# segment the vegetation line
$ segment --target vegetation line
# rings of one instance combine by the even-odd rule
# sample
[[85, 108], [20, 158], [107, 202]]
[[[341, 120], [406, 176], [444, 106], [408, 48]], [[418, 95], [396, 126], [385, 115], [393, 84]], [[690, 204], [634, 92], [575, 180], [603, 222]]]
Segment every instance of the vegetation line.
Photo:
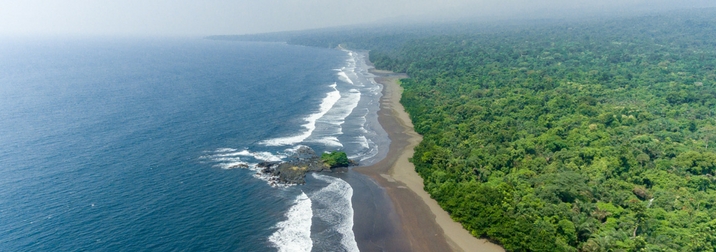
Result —
[[412, 160], [425, 182], [425, 188], [452, 216], [476, 236], [493, 238], [512, 251], [637, 251], [641, 250], [714, 251], [716, 244], [716, 152], [707, 148], [716, 133], [716, 121], [712, 113], [716, 108], [716, 13], [676, 14], [575, 25], [557, 25], [528, 30], [421, 38], [405, 42], [400, 49], [370, 52], [377, 68], [405, 72], [412, 78], [402, 80], [404, 91], [402, 100], [418, 132], [424, 136]]

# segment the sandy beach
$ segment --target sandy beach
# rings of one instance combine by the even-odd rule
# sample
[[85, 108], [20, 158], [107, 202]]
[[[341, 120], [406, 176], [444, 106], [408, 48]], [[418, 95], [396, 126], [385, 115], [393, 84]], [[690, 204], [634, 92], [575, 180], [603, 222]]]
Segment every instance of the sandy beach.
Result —
[[478, 239], [474, 237], [458, 223], [452, 220], [447, 212], [442, 209], [423, 189], [423, 180], [415, 171], [414, 165], [407, 160], [413, 155], [415, 147], [423, 138], [413, 130], [412, 122], [400, 102], [402, 90], [398, 83], [399, 79], [407, 77], [406, 75], [372, 69], [371, 73], [376, 74], [376, 81], [383, 84], [383, 95], [380, 102], [380, 109], [378, 113], [378, 121], [388, 134], [391, 141], [387, 156], [376, 164], [370, 166], [353, 169], [372, 178], [385, 190], [397, 215], [397, 219], [410, 251], [505, 251], [501, 247], [484, 239]]

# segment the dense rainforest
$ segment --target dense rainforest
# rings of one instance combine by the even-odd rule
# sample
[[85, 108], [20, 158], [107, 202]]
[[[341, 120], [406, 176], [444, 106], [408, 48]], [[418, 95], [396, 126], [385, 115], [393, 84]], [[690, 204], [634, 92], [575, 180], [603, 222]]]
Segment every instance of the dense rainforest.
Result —
[[412, 159], [431, 196], [473, 235], [492, 239], [512, 251], [715, 251], [716, 245], [716, 33], [716, 12], [696, 12], [574, 24], [566, 24], [496, 33], [430, 37], [408, 41], [395, 53], [370, 53], [376, 67], [405, 72], [411, 77], [402, 81], [405, 90], [401, 101], [411, 116], [417, 132], [424, 136]]
[[377, 68], [407, 73], [411, 77], [400, 84], [405, 88], [401, 101], [413, 120], [416, 131], [424, 136], [411, 160], [424, 180], [426, 189], [452, 217], [477, 237], [486, 237], [502, 245], [509, 251], [716, 251], [716, 21], [716, 10], [710, 9], [624, 18], [583, 21], [545, 22], [538, 24], [479, 27], [462, 25], [402, 31], [364, 32], [321, 32], [283, 37], [290, 43], [318, 46], [343, 46], [371, 50], [370, 56]]

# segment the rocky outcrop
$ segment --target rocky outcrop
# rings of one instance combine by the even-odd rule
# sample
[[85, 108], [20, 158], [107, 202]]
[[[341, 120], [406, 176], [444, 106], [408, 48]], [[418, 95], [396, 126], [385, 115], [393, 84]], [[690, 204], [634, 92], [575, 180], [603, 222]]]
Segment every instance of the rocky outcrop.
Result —
[[[284, 162], [262, 162], [257, 165], [258, 172], [271, 177], [270, 181], [272, 185], [287, 184], [305, 184], [305, 177], [308, 172], [328, 172], [332, 171], [331, 167], [323, 162], [320, 157], [310, 147], [302, 146], [291, 156]], [[357, 162], [351, 160], [351, 165], [357, 165]]]

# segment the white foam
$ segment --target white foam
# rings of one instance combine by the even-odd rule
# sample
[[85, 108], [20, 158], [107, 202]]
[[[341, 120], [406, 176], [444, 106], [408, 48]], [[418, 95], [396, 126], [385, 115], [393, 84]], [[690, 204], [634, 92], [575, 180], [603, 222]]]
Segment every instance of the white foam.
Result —
[[313, 242], [310, 237], [311, 233], [312, 217], [312, 202], [305, 193], [303, 193], [297, 197], [294, 204], [286, 214], [287, 220], [277, 223], [275, 227], [279, 229], [269, 237], [269, 241], [277, 248], [279, 252], [296, 252], [303, 251], [310, 252], [313, 246]]
[[228, 157], [245, 156], [241, 154], [245, 151], [241, 151], [243, 152], [218, 152], [218, 154], [214, 154], [207, 157], [215, 158], [222, 157]]
[[354, 212], [351, 200], [353, 193], [352, 187], [346, 182], [338, 178], [313, 173], [310, 175], [319, 180], [329, 183], [329, 185], [316, 192], [312, 193], [311, 197], [316, 203], [315, 216], [328, 223], [335, 223], [334, 229], [329, 231], [335, 231], [341, 235], [340, 243], [347, 252], [359, 251], [353, 231], [353, 218]]
[[[356, 68], [356, 64], [358, 55], [357, 55], [352, 51], [343, 49], [343, 51], [347, 53], [349, 57], [346, 60], [346, 66], [340, 69], [338, 74], [341, 81], [348, 83], [352, 85], [356, 85], [354, 82], [355, 81], [351, 80], [350, 76], [352, 76], [356, 77], [356, 80], [360, 81], [360, 78], [357, 78], [356, 71], [355, 73]], [[363, 86], [363, 83], [358, 83], [362, 85], [357, 85], [358, 86]]]
[[[200, 159], [209, 159], [210, 161], [216, 163], [212, 166], [224, 169], [232, 169], [241, 168], [255, 171], [254, 177], [265, 181], [270, 185], [274, 187], [286, 187], [291, 185], [278, 183], [275, 176], [261, 172], [261, 168], [258, 167], [258, 162], [265, 161], [275, 162], [280, 161], [287, 156], [283, 154], [273, 154], [269, 152], [252, 152], [246, 149], [239, 151], [229, 148], [224, 148], [220, 149], [217, 149], [214, 154], [201, 156]], [[249, 162], [243, 159], [247, 159], [256, 162]]]
[[344, 121], [347, 116], [349, 116], [358, 105], [362, 95], [360, 91], [355, 89], [351, 89], [345, 98], [345, 102], [338, 108], [337, 113], [341, 119], [341, 123]]
[[253, 157], [260, 160], [275, 162], [280, 161], [284, 158], [286, 157], [282, 155], [275, 155], [269, 152], [256, 152]]
[[213, 156], [212, 161], [217, 163], [217, 164], [213, 166], [223, 169], [231, 169], [245, 167], [249, 167], [253, 164], [251, 164], [245, 161], [238, 157], [214, 157]]
[[351, 83], [349, 84], [354, 85], [354, 82], [350, 80], [350, 79], [344, 71], [340, 71], [338, 74], [340, 80], [345, 82], [347, 83]]
[[211, 161], [227, 163], [228, 162], [239, 162], [243, 161], [239, 158], [219, 157], [221, 158], [215, 158]]
[[382, 88], [383, 87], [378, 84], [379, 83], [375, 83], [375, 81], [371, 80], [376, 86], [371, 87], [370, 90], [373, 95], [377, 95], [381, 94]]
[[360, 128], [359, 128], [362, 133], [368, 133], [368, 131], [365, 127], [365, 126], [367, 122], [367, 117], [370, 112], [371, 111], [367, 108], [363, 108], [363, 112], [364, 111], [363, 115], [358, 117], [359, 123], [361, 125]]
[[366, 149], [370, 148], [368, 140], [366, 137], [361, 135], [362, 136], [357, 137], [358, 143], [360, 144], [362, 148]]
[[326, 113], [323, 117], [318, 120], [321, 129], [315, 137], [319, 139], [324, 138], [327, 136], [334, 136], [343, 134], [341, 125], [345, 122], [346, 119], [358, 105], [361, 98], [361, 92], [355, 89], [351, 89], [349, 92], [343, 94], [340, 100], [335, 104], [333, 108]]
[[327, 136], [329, 137], [325, 137], [311, 141], [313, 142], [322, 144], [326, 146], [333, 147], [341, 148], [344, 146], [343, 145], [337, 137], [331, 136]]
[[329, 86], [332, 87], [334, 91], [329, 92], [320, 105], [318, 112], [310, 115], [304, 119], [307, 123], [301, 126], [306, 130], [299, 135], [288, 137], [276, 138], [262, 141], [259, 143], [269, 146], [278, 146], [291, 145], [299, 143], [303, 141], [307, 138], [312, 134], [316, 127], [316, 121], [320, 118], [324, 116], [338, 101], [341, 97], [340, 92], [336, 89], [337, 84], [335, 83]]
[[338, 140], [337, 136], [343, 134], [343, 130], [342, 126], [347, 118], [359, 104], [362, 95], [360, 90], [356, 89], [341, 92], [337, 87], [346, 83], [356, 86], [350, 77], [352, 76], [359, 80], [356, 74], [356, 62], [360, 56], [349, 50], [344, 50], [349, 56], [344, 67], [335, 70], [340, 81], [332, 84], [333, 91], [329, 92], [322, 102], [318, 111], [305, 118], [306, 123], [302, 125], [303, 129], [301, 133], [293, 136], [276, 138], [260, 141], [259, 143], [266, 146], [277, 146], [294, 145], [303, 142], [319, 143], [331, 147], [337, 147], [342, 148], [343, 144]]
[[239, 152], [230, 153], [233, 154], [243, 156], [253, 156], [249, 150], [247, 149], [245, 149]]
[[376, 144], [371, 140], [364, 136], [357, 136], [354, 143], [360, 145], [361, 149], [355, 154], [348, 157], [350, 159], [362, 161], [369, 159], [373, 157], [378, 154], [378, 148]]
[[284, 152], [288, 155], [290, 155], [296, 153], [298, 150], [299, 149], [303, 147], [307, 147], [309, 146], [301, 145], [297, 145], [290, 148], [285, 149]]
[[242, 156], [247, 156], [252, 157], [257, 160], [267, 161], [272, 162], [276, 162], [280, 161], [287, 156], [279, 154], [273, 154], [269, 152], [252, 152], [248, 150], [244, 150], [240, 152], [230, 153], [230, 154]]
[[229, 152], [225, 150], [222, 151], [218, 150], [216, 154], [205, 156], [200, 157], [206, 159], [210, 159], [215, 162], [234, 162], [241, 161], [240, 156], [248, 157], [252, 157], [256, 160], [273, 162], [277, 162], [282, 160], [288, 156], [284, 154], [275, 154], [268, 152], [252, 152], [248, 150], [237, 151], [234, 149], [230, 149], [234, 152]]
[[379, 151], [377, 146], [372, 140], [368, 139], [367, 140], [369, 148], [364, 154], [361, 158], [360, 161], [366, 160], [372, 158], [377, 155]]
[[215, 151], [217, 152], [233, 152], [237, 151], [236, 149], [228, 148], [220, 148]]

